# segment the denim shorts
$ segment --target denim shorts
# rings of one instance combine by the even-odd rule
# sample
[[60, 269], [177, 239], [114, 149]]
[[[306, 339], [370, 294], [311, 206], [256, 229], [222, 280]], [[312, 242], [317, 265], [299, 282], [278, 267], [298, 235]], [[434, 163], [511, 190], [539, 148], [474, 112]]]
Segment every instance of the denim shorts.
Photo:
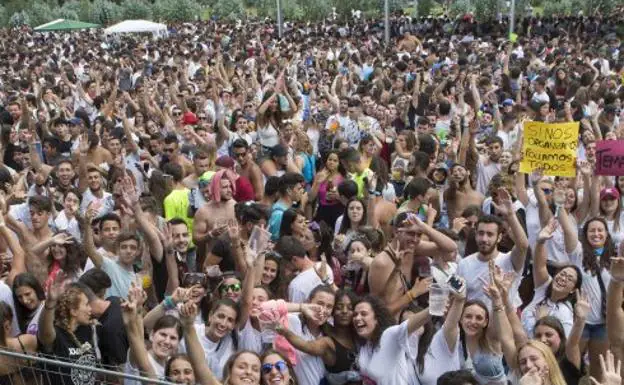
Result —
[[582, 333], [582, 339], [597, 340], [603, 341], [607, 339], [607, 335], [606, 324], [586, 324]]

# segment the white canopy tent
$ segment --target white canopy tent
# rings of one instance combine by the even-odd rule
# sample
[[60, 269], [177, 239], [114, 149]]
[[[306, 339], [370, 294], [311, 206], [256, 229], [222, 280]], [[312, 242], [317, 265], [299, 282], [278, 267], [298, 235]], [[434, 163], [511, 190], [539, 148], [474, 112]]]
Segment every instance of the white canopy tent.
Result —
[[157, 23], [145, 20], [126, 20], [105, 29], [106, 34], [138, 33], [146, 33], [146, 32], [154, 34], [154, 36], [163, 36], [167, 35], [167, 27], [165, 24]]

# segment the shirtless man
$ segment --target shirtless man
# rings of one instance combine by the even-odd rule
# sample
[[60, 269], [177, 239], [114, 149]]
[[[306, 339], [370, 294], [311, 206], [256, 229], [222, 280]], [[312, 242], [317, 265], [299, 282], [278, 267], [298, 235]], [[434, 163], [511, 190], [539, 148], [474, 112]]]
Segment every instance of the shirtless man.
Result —
[[447, 206], [450, 224], [456, 218], [460, 216], [466, 207], [473, 205], [481, 206], [485, 196], [472, 188], [470, 181], [470, 172], [463, 166], [459, 164], [454, 164], [450, 170], [450, 181], [449, 188], [444, 191], [444, 200]]
[[189, 175], [185, 177], [182, 183], [186, 188], [192, 189], [198, 187], [198, 181], [199, 177], [203, 175], [207, 171], [214, 168], [214, 152], [211, 160], [209, 152], [207, 148], [199, 148], [195, 153], [193, 159], [193, 172]]
[[187, 176], [193, 173], [193, 164], [185, 157], [180, 153], [178, 141], [177, 137], [173, 134], [166, 136], [163, 151], [163, 155], [168, 156], [170, 161], [174, 163], [179, 164], [182, 168], [184, 172], [184, 176]]
[[236, 139], [232, 145], [232, 152], [235, 159], [240, 167], [238, 171], [239, 175], [246, 177], [251, 183], [253, 187], [255, 196], [255, 201], [259, 202], [263, 199], [264, 185], [262, 172], [259, 166], [253, 161], [248, 143], [243, 139]]
[[194, 218], [193, 237], [193, 241], [198, 247], [197, 266], [203, 266], [206, 252], [212, 249], [213, 244], [219, 236], [225, 232], [229, 224], [236, 223], [235, 208], [236, 201], [233, 198], [235, 182], [231, 173], [227, 170], [221, 170], [215, 174], [211, 181], [211, 199], [197, 211]]
[[[436, 230], [408, 212], [397, 214], [394, 221], [394, 229], [395, 239], [385, 250], [375, 256], [370, 266], [370, 271], [376, 272], [368, 276], [368, 281], [370, 288], [370, 293], [382, 299], [393, 315], [397, 314], [415, 298], [427, 291], [430, 280], [417, 281], [413, 273], [413, 267], [415, 263], [429, 263], [428, 257], [447, 257], [454, 254], [457, 249], [456, 242]], [[424, 234], [429, 240], [425, 241], [420, 239]]]

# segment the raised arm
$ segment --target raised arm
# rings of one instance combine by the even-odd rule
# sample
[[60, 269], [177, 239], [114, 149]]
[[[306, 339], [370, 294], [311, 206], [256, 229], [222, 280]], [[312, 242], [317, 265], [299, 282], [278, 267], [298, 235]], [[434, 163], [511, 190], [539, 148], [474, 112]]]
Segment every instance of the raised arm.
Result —
[[144, 336], [144, 328], [143, 321], [139, 313], [142, 307], [142, 299], [144, 295], [143, 289], [137, 286], [133, 282], [128, 294], [128, 300], [123, 300], [121, 305], [122, 309], [122, 317], [129, 343], [129, 359], [131, 364], [139, 369], [141, 374], [151, 378], [156, 378], [155, 370], [151, 364], [149, 358], [149, 354], [145, 345]]
[[586, 296], [580, 294], [577, 289], [576, 294], [577, 300], [574, 309], [574, 321], [565, 346], [565, 353], [568, 361], [574, 365], [577, 369], [581, 369], [582, 356], [581, 354], [580, 343], [585, 325], [587, 316], [590, 310], [590, 305]]
[[535, 252], [533, 256], [533, 279], [535, 288], [541, 287], [544, 284], [549, 280], [550, 276], [547, 270], [547, 253], [545, 243], [552, 238], [558, 223], [553, 217], [546, 227], [542, 228], [538, 236], [538, 239], [535, 248]]
[[44, 347], [49, 350], [52, 346], [56, 338], [56, 333], [54, 325], [55, 310], [58, 300], [65, 289], [66, 283], [66, 277], [65, 273], [61, 271], [56, 276], [49, 288], [46, 296], [46, 300], [44, 304], [44, 308], [39, 317], [38, 337]]
[[408, 322], [407, 327], [408, 331], [408, 335], [410, 335], [420, 328], [420, 327], [424, 326], [431, 317], [428, 307], [417, 313], [410, 315], [406, 322]]
[[[321, 357], [326, 365], [335, 362], [335, 346], [330, 337], [321, 337], [317, 339], [309, 341], [303, 339], [289, 329], [284, 327], [280, 324], [275, 325], [275, 331], [286, 338], [296, 349], [313, 356]], [[314, 309], [315, 305], [309, 304], [301, 304], [301, 310], [306, 317], [316, 317], [315, 313], [321, 309]]]
[[[611, 268], [610, 266], [611, 278], [607, 293], [607, 302], [606, 306], [607, 314], [606, 319], [607, 331], [611, 349], [616, 355], [621, 356], [624, 345], [624, 310], [622, 306], [624, 299], [623, 293], [624, 289], [624, 257], [620, 257], [615, 258], [611, 258]], [[617, 357], [621, 359], [623, 357]]]
[[564, 238], [565, 249], [568, 254], [572, 253], [576, 248], [578, 244], [578, 232], [572, 221], [569, 216], [569, 215], [565, 209], [560, 209], [558, 215], [558, 220], [563, 232]]
[[199, 380], [199, 384], [204, 385], [221, 385], [221, 384], [206, 364], [204, 350], [200, 342], [194, 325], [194, 321], [198, 312], [197, 305], [191, 302], [187, 302], [182, 307], [180, 311], [180, 318], [183, 326], [186, 348], [193, 368], [195, 372], [195, 377]]
[[10, 288], [16, 275], [26, 272], [26, 268], [25, 253], [19, 242], [19, 240], [14, 237], [12, 233], [8, 228], [4, 220], [4, 214], [0, 213], [0, 234], [4, 239], [13, 255], [10, 272], [6, 279], [6, 283]]
[[526, 208], [529, 203], [529, 198], [526, 187], [526, 174], [522, 173], [518, 171], [514, 175], [514, 185], [517, 198]]
[[95, 209], [91, 208], [87, 208], [87, 212], [85, 214], [81, 219], [84, 235], [83, 243], [87, 257], [91, 259], [95, 267], [100, 268], [103, 264], [104, 260], [101, 254], [98, 252], [94, 242], [94, 236], [92, 226], [92, 222], [97, 213]]
[[462, 291], [458, 293], [454, 291], [451, 291], [452, 299], [452, 304], [446, 316], [443, 326], [442, 326], [448, 347], [451, 352], [455, 351], [456, 346], [459, 334], [459, 325], [466, 298], [465, 282], [464, 282]]
[[492, 203], [496, 209], [505, 219], [508, 223], [510, 228], [510, 234], [514, 242], [514, 246], [511, 252], [511, 259], [516, 272], [521, 272], [524, 267], [526, 255], [528, 248], [528, 240], [526, 234], [519, 221], [514, 210], [510, 194], [503, 188], [498, 189], [498, 195], [502, 203], [503, 204], [499, 205]]
[[123, 192], [123, 199], [127, 205], [129, 205], [134, 214], [136, 222], [139, 228], [145, 236], [151, 255], [156, 261], [161, 262], [164, 254], [163, 245], [159, 236], [156, 228], [150, 221], [147, 215], [142, 209], [137, 191], [130, 180], [128, 176], [124, 177]]
[[495, 274], [499, 274], [493, 261], [490, 261], [490, 285], [484, 288], [485, 293], [492, 299], [492, 311], [491, 315], [492, 319], [493, 333], [487, 336], [495, 336], [494, 340], [499, 343], [506, 361], [513, 367], [516, 362], [516, 353], [517, 351], [511, 326], [507, 317], [505, 309], [505, 303], [496, 282]]
[[238, 329], [240, 330], [244, 328], [248, 320], [251, 309], [253, 296], [253, 291], [256, 279], [256, 268], [255, 263], [259, 260], [248, 247], [244, 252], [246, 269], [245, 275], [243, 280], [240, 305], [240, 312], [238, 324]]
[[591, 177], [593, 173], [593, 169], [591, 164], [587, 161], [583, 161], [579, 164], [583, 182], [583, 191], [586, 191], [590, 193], [584, 193], [581, 202], [574, 213], [577, 223], [583, 223], [588, 214], [590, 210], [590, 206], [592, 198], [592, 194]]

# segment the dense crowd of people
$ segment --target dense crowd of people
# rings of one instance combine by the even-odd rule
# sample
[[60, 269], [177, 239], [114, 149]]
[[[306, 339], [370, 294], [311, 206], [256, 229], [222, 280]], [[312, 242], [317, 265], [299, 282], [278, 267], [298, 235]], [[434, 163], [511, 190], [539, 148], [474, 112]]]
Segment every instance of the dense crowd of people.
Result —
[[[620, 360], [624, 352], [624, 177], [596, 175], [596, 141], [624, 138], [624, 53], [617, 32], [623, 13], [605, 17], [528, 18], [518, 23], [519, 35], [511, 40], [499, 23], [478, 23], [469, 15], [458, 20], [393, 18], [392, 43], [386, 46], [376, 21], [290, 23], [281, 41], [273, 24], [261, 22], [230, 24], [215, 21], [177, 25], [163, 38], [141, 35], [107, 37], [96, 31], [41, 34], [26, 30], [0, 30], [0, 107], [2, 164], [0, 168], [0, 312], [2, 349], [190, 385], [434, 385], [500, 384], [541, 385], [577, 385], [587, 375], [595, 384], [621, 385]], [[524, 122], [580, 122], [575, 177], [552, 177], [544, 170], [520, 173]], [[28, 363], [0, 353], [0, 384], [91, 385], [102, 381], [139, 385], [139, 379], [110, 379], [83, 368]]]

